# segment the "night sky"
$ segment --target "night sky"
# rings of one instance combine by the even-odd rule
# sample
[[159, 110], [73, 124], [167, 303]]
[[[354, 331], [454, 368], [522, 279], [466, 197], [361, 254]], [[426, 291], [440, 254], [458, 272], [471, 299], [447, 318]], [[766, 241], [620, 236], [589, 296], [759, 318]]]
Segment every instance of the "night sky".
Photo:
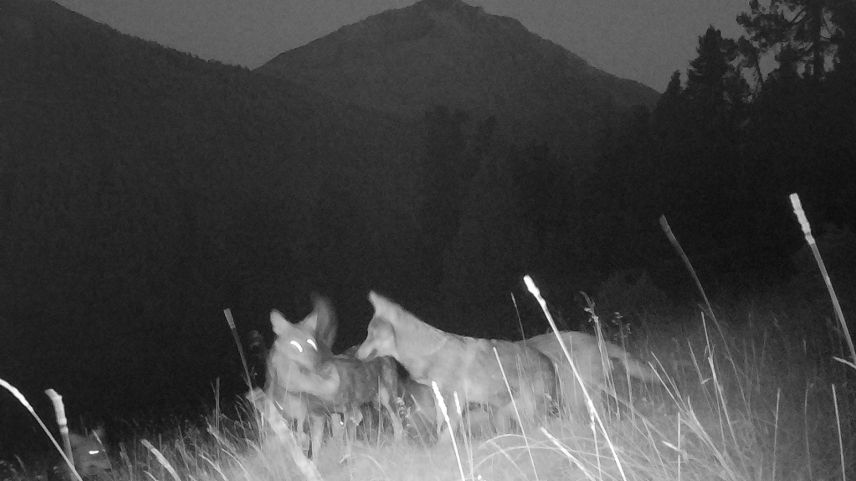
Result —
[[[209, 59], [256, 68], [279, 53], [302, 45], [342, 27], [388, 9], [405, 7], [415, 2], [399, 0], [247, 0], [239, 2], [222, 0], [59, 0], [60, 4], [124, 32]], [[672, 71], [685, 69], [688, 61], [695, 55], [696, 40], [711, 23], [727, 36], [738, 37], [741, 32], [734, 18], [749, 5], [746, 0], [728, 0], [713, 2], [698, 0], [649, 0], [628, 2], [624, 0], [572, 1], [561, 0], [475, 0], [467, 3], [483, 7], [488, 13], [507, 16], [520, 20], [528, 29], [564, 47], [587, 60], [593, 65], [617, 76], [639, 81], [662, 92]]]

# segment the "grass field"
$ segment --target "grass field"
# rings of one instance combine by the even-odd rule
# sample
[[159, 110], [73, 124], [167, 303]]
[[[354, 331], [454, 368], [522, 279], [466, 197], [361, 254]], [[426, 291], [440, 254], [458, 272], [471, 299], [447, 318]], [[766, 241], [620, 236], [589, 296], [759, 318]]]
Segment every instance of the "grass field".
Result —
[[[702, 310], [657, 314], [664, 317], [646, 320], [634, 336], [631, 351], [656, 369], [659, 379], [656, 383], [628, 385], [618, 368], [612, 380], [619, 403], [611, 395], [597, 401], [597, 419], [585, 412], [547, 419], [521, 433], [486, 436], [465, 435], [457, 440], [457, 452], [448, 438], [429, 448], [394, 441], [382, 434], [374, 442], [329, 440], [316, 465], [323, 480], [579, 480], [801, 480], [854, 479], [856, 452], [856, 390], [853, 383], [856, 370], [833, 357], [848, 358], [844, 341], [835, 326], [828, 303], [793, 294], [713, 306], [716, 320]], [[249, 408], [244, 418], [235, 420], [212, 411], [205, 426], [189, 425], [164, 432], [139, 433], [138, 437], [113, 444], [114, 480], [262, 480], [305, 479], [280, 438], [267, 429], [260, 429]]]
[[[596, 395], [586, 412], [565, 412], [514, 433], [492, 435], [465, 433], [454, 441], [447, 436], [428, 448], [399, 441], [381, 432], [367, 440], [337, 437], [327, 441], [314, 465], [304, 457], [280, 417], [272, 416], [265, 424], [248, 402], [242, 416], [226, 417], [215, 407], [204, 423], [178, 422], [170, 429], [140, 429], [132, 439], [113, 440], [113, 471], [106, 477], [121, 481], [168, 480], [206, 481], [355, 480], [367, 481], [444, 480], [502, 481], [519, 480], [728, 480], [856, 480], [856, 359], [844, 316], [856, 308], [856, 286], [845, 285], [840, 307], [838, 296], [828, 295], [818, 271], [804, 271], [788, 283], [750, 295], [707, 297], [698, 282], [703, 306], [682, 308], [667, 305], [666, 297], [645, 282], [625, 284], [611, 280], [597, 298], [607, 306], [604, 311], [632, 313], [629, 317], [611, 315], [612, 322], [600, 322], [595, 304], [587, 310], [594, 327], [653, 368], [658, 380], [644, 384], [632, 381], [618, 367], [607, 381], [608, 394]], [[34, 479], [43, 471], [28, 468], [20, 461], [0, 464], [0, 480]], [[27, 405], [18, 392], [6, 383], [5, 388]], [[551, 327], [556, 328], [551, 316], [544, 311]], [[848, 244], [851, 261], [854, 246]]]

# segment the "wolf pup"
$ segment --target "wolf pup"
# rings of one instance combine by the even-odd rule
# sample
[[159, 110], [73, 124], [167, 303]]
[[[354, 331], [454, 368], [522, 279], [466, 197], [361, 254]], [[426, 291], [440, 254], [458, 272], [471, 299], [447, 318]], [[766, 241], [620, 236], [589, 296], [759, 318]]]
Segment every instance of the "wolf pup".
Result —
[[401, 363], [415, 381], [427, 385], [436, 382], [449, 409], [451, 433], [455, 433], [461, 422], [461, 417], [454, 408], [453, 396], [456, 392], [462, 404], [474, 403], [488, 405], [494, 414], [498, 430], [507, 431], [516, 420], [515, 403], [523, 423], [532, 423], [550, 412], [555, 394], [551, 391], [556, 385], [553, 363], [542, 353], [525, 345], [508, 341], [481, 339], [446, 333], [427, 324], [389, 299], [371, 291], [369, 299], [375, 311], [368, 327], [367, 337], [358, 350], [357, 358], [367, 360], [380, 356], [392, 356]]

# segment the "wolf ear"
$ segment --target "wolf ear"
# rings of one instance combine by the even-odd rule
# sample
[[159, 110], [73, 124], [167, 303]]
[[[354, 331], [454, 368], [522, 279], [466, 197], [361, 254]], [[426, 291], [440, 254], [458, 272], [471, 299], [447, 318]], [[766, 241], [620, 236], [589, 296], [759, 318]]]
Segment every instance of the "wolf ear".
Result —
[[375, 316], [382, 316], [392, 324], [394, 316], [387, 316], [387, 314], [397, 305], [384, 296], [378, 294], [374, 291], [370, 291], [369, 296], [369, 300], [375, 311]]
[[283, 335], [287, 333], [292, 326], [290, 322], [286, 320], [282, 314], [277, 310], [273, 309], [270, 314], [270, 318], [273, 330], [275, 334], [279, 335]]
[[311, 296], [314, 311], [317, 315], [317, 321], [315, 333], [316, 340], [328, 348], [332, 348], [335, 341], [337, 330], [337, 319], [331, 301], [326, 297], [322, 296], [314, 292]]
[[305, 330], [312, 332], [313, 334], [317, 331], [318, 327], [318, 314], [315, 310], [305, 318], [299, 322], [299, 326]]
[[376, 312], [381, 311], [390, 304], [390, 300], [374, 291], [370, 291], [368, 298], [370, 302], [374, 308]]
[[372, 305], [376, 307], [381, 298], [381, 296], [374, 291], [373, 290], [369, 292], [368, 299]]

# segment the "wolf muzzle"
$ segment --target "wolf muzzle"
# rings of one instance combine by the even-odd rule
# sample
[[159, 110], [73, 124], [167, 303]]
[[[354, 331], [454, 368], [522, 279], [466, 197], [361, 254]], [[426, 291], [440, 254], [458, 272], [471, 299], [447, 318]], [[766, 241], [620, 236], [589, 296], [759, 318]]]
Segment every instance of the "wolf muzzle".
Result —
[[367, 352], [362, 348], [357, 350], [355, 357], [359, 360], [366, 362], [375, 359], [377, 356], [377, 348], [372, 348]]

